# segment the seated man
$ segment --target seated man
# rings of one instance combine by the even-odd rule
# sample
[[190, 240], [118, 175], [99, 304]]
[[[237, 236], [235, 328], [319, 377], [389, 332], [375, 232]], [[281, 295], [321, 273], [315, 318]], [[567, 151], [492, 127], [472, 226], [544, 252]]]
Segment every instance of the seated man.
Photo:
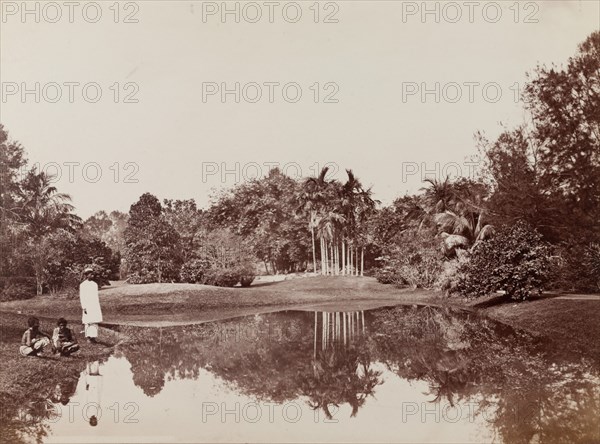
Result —
[[22, 344], [19, 349], [21, 356], [36, 356], [43, 351], [44, 347], [50, 344], [50, 337], [39, 330], [39, 320], [35, 317], [29, 317], [28, 322], [29, 327], [24, 333], [22, 339]]
[[52, 341], [55, 351], [59, 352], [61, 356], [68, 356], [73, 353], [79, 350], [79, 346], [71, 330], [67, 326], [67, 322], [64, 318], [60, 318], [57, 323], [58, 326], [53, 331]]

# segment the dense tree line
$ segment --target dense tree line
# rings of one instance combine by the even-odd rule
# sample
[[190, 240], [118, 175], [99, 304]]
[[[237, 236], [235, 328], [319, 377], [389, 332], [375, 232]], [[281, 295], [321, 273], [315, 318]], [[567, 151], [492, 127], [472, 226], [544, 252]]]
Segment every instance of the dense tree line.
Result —
[[[128, 278], [130, 282], [186, 282], [222, 285], [249, 284], [256, 274], [308, 271], [330, 276], [375, 274], [381, 282], [440, 289], [476, 296], [502, 289], [511, 297], [524, 298], [548, 284], [558, 288], [598, 291], [600, 269], [600, 32], [592, 33], [564, 68], [539, 66], [530, 76], [522, 98], [529, 120], [515, 128], [506, 128], [494, 141], [477, 132], [476, 141], [485, 169], [480, 178], [428, 179], [419, 193], [398, 197], [391, 206], [381, 207], [351, 169], [343, 182], [329, 177], [326, 167], [318, 176], [294, 180], [275, 168], [266, 176], [218, 192], [207, 209], [198, 209], [194, 200], [163, 200], [146, 192], [126, 213], [100, 211], [84, 222], [75, 215], [69, 198], [52, 186], [52, 178], [34, 170], [21, 177], [20, 172], [27, 163], [23, 147], [8, 138], [7, 132], [0, 125], [1, 169], [0, 218], [1, 276], [34, 277], [37, 293], [66, 286], [85, 264], [99, 267], [99, 276]], [[518, 281], [517, 289], [507, 284]]]
[[107, 283], [118, 271], [118, 250], [112, 250], [103, 241], [86, 230], [83, 221], [76, 215], [69, 196], [59, 192], [53, 184], [53, 178], [33, 168], [28, 171], [24, 148], [18, 143], [9, 139], [8, 131], [0, 123], [0, 250], [0, 294], [2, 299], [24, 298], [47, 291], [72, 290], [79, 284], [83, 267], [94, 266], [99, 284]]

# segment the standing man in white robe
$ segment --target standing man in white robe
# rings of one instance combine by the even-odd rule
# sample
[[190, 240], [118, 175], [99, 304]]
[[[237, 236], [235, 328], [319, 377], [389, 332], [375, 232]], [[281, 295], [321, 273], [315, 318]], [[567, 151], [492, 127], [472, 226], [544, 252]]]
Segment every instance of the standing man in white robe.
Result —
[[98, 293], [98, 285], [93, 280], [93, 268], [86, 268], [84, 271], [85, 279], [80, 285], [79, 289], [80, 293], [80, 301], [82, 309], [82, 322], [84, 325], [85, 336], [89, 342], [95, 343], [98, 335], [98, 323], [102, 322], [102, 315]]

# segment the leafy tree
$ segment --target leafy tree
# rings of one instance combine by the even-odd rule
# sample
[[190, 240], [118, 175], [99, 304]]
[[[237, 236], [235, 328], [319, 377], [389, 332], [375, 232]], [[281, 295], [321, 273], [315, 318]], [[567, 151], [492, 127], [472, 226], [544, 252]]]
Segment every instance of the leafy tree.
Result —
[[22, 261], [18, 260], [16, 252], [21, 240], [19, 236], [19, 227], [18, 203], [20, 192], [20, 173], [27, 163], [24, 149], [18, 142], [9, 140], [9, 134], [0, 123], [0, 250], [2, 254], [0, 258], [0, 276], [5, 276], [9, 274], [23, 274]]
[[124, 231], [127, 225], [128, 215], [119, 211], [112, 211], [109, 215], [104, 211], [99, 211], [86, 220], [83, 224], [83, 232], [85, 236], [99, 239], [106, 243], [113, 251], [123, 253], [125, 244], [124, 237]]
[[99, 286], [109, 285], [110, 281], [118, 277], [120, 261], [120, 256], [118, 252], [114, 252], [100, 239], [86, 237], [81, 231], [75, 234], [64, 231], [54, 233], [50, 240], [50, 258], [44, 270], [47, 284], [51, 291], [75, 291], [83, 278], [83, 270], [87, 267], [92, 267], [94, 271], [94, 279]]
[[211, 228], [220, 227], [228, 227], [234, 234], [242, 236], [251, 247], [257, 259], [262, 260], [266, 267], [270, 267], [273, 273], [301, 269], [306, 263], [310, 253], [310, 246], [305, 237], [306, 225], [297, 213], [299, 183], [275, 169], [270, 171], [269, 176], [259, 180], [253, 180], [238, 186], [220, 195], [208, 211], [208, 218]]
[[184, 262], [194, 257], [201, 246], [203, 238], [206, 236], [206, 229], [202, 210], [198, 209], [193, 199], [185, 200], [171, 200], [165, 199], [163, 203], [163, 211], [165, 219], [175, 230], [179, 235], [181, 242], [181, 255]]
[[179, 247], [180, 237], [173, 227], [167, 221], [160, 202], [157, 198], [149, 193], [145, 193], [130, 208], [128, 224], [124, 234], [126, 246], [125, 251], [125, 257], [132, 282], [136, 283], [149, 282], [161, 282], [165, 280], [176, 280], [179, 276], [180, 251]]
[[484, 156], [488, 178], [492, 190], [487, 207], [490, 213], [498, 225], [514, 223], [519, 220], [523, 220], [543, 234], [546, 239], [558, 241], [560, 232], [560, 204], [550, 190], [544, 190], [539, 165], [540, 147], [532, 137], [526, 126], [521, 126], [513, 130], [505, 130], [493, 143], [486, 139], [481, 133], [477, 133], [477, 142]]
[[600, 243], [600, 31], [596, 31], [581, 44], [576, 55], [570, 58], [565, 68], [540, 66], [529, 77], [523, 97], [531, 121], [513, 130], [506, 129], [493, 143], [478, 133], [477, 138], [486, 160], [487, 178], [491, 186], [491, 195], [486, 205], [489, 213], [498, 224], [510, 224], [523, 220], [540, 232], [546, 240], [557, 246], [555, 250], [562, 264], [555, 282], [559, 287], [586, 291], [594, 288], [587, 276], [584, 260], [589, 244]]
[[570, 227], [566, 231], [577, 235], [589, 237], [593, 232], [598, 237], [600, 216], [600, 31], [594, 31], [579, 47], [577, 54], [569, 60], [565, 69], [555, 67], [538, 67], [525, 87], [524, 100], [534, 122], [532, 134], [540, 147], [538, 161], [539, 179], [542, 189], [559, 196], [565, 224]]
[[96, 213], [84, 221], [82, 229], [83, 232], [91, 237], [100, 239], [106, 235], [106, 234], [112, 226], [112, 222], [109, 218], [108, 214], [103, 210]]

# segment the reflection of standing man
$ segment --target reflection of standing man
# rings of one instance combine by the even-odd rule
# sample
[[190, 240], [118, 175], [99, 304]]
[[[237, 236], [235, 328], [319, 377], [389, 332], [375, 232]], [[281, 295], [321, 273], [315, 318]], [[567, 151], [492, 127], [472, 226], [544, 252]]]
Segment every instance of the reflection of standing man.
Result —
[[101, 406], [100, 406], [102, 386], [102, 376], [99, 371], [100, 365], [98, 361], [94, 361], [87, 364], [85, 376], [86, 401], [85, 410], [87, 415], [88, 408], [92, 407], [92, 411], [96, 411], [98, 415], [91, 415], [89, 418], [89, 424], [92, 426], [96, 426], [101, 413]]
[[98, 285], [93, 280], [93, 268], [86, 268], [84, 271], [85, 279], [80, 285], [80, 301], [82, 309], [82, 320], [84, 327], [85, 336], [89, 342], [95, 343], [98, 335], [98, 323], [103, 321], [99, 300], [98, 291]]

